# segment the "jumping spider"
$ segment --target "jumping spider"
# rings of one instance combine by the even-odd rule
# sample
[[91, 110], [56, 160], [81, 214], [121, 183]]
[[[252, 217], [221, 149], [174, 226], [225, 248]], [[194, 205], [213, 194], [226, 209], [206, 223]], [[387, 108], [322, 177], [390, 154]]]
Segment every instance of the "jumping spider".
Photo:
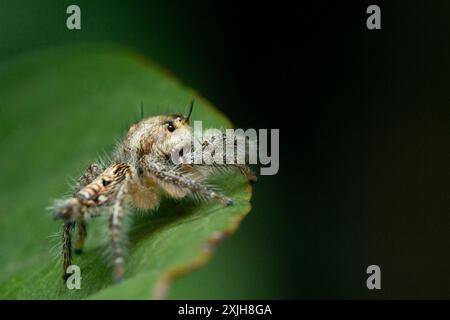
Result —
[[[240, 164], [213, 163], [209, 165], [202, 164], [182, 163], [175, 164], [171, 159], [171, 155], [191, 144], [192, 134], [189, 119], [192, 112], [193, 101], [187, 116], [179, 115], [160, 115], [144, 119], [130, 127], [123, 141], [117, 148], [112, 163], [105, 165], [92, 163], [78, 180], [71, 197], [56, 202], [52, 209], [54, 217], [64, 221], [62, 236], [63, 272], [64, 276], [72, 258], [72, 234], [77, 226], [75, 252], [82, 251], [87, 232], [85, 219], [101, 215], [108, 215], [110, 244], [113, 261], [115, 280], [122, 281], [125, 271], [124, 262], [124, 217], [132, 207], [148, 210], [158, 206], [162, 193], [177, 199], [190, 195], [206, 200], [212, 200], [227, 206], [233, 204], [232, 199], [227, 197], [207, 184], [206, 179], [214, 169], [238, 168], [251, 182], [255, 180], [253, 173], [246, 165]], [[203, 149], [226, 136], [222, 135], [208, 138], [201, 143]]]

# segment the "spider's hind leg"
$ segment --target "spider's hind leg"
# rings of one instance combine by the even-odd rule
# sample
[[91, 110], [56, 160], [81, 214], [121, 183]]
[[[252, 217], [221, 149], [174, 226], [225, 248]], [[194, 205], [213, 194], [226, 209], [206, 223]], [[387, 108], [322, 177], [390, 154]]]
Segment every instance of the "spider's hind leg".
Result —
[[[256, 152], [255, 141], [246, 139], [245, 136], [234, 135], [228, 136], [228, 134], [220, 133], [219, 134], [208, 137], [202, 142], [202, 147], [200, 150], [200, 154], [195, 150], [188, 158], [188, 162], [194, 163], [194, 166], [204, 170], [210, 171], [219, 170], [238, 169], [241, 174], [246, 178], [248, 182], [253, 183], [257, 181], [257, 178], [255, 174], [246, 163], [250, 163], [250, 156], [251, 151]], [[211, 163], [205, 163], [195, 164], [195, 159], [199, 157], [201, 160], [204, 154], [212, 154]]]

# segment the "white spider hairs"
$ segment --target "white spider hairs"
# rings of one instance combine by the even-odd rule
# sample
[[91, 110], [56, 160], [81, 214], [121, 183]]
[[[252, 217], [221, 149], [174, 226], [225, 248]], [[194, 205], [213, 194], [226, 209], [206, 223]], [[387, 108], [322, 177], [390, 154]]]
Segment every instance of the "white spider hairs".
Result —
[[[218, 156], [209, 163], [175, 163], [170, 156], [177, 154], [186, 159], [187, 155], [183, 151], [191, 146], [193, 135], [189, 120], [193, 109], [193, 102], [191, 102], [189, 113], [185, 115], [172, 114], [155, 116], [146, 118], [131, 126], [124, 138], [117, 147], [112, 161], [102, 164], [92, 163], [80, 177], [70, 196], [56, 202], [52, 209], [55, 218], [63, 220], [62, 244], [63, 266], [63, 273], [66, 277], [66, 271], [72, 260], [72, 233], [76, 230], [75, 252], [82, 252], [87, 232], [86, 220], [91, 217], [106, 216], [108, 223], [108, 235], [115, 279], [121, 281], [125, 274], [125, 257], [126, 229], [125, 218], [132, 212], [131, 208], [138, 208], [144, 211], [157, 208], [162, 196], [179, 199], [189, 196], [204, 201], [213, 201], [227, 206], [233, 204], [232, 199], [224, 195], [216, 188], [208, 184], [207, 177], [216, 170], [237, 169], [251, 181], [256, 178], [245, 164], [217, 161], [227, 156], [225, 149], [218, 152]], [[201, 141], [201, 150], [206, 151], [210, 147], [223, 142], [224, 132], [210, 136], [206, 135], [207, 140]], [[236, 144], [233, 139], [232, 146], [235, 151]]]

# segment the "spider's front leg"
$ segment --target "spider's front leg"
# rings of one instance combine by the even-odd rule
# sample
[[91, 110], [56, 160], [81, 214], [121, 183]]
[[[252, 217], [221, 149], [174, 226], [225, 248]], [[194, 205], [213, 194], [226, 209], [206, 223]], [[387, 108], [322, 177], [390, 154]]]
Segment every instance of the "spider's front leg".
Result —
[[[91, 183], [103, 172], [104, 168], [102, 165], [95, 163], [91, 164], [79, 178], [77, 184], [75, 188], [74, 193], [75, 194]], [[76, 220], [77, 229], [75, 245], [75, 253], [80, 253], [83, 251], [86, 235], [87, 237], [87, 226], [84, 215], [83, 213], [77, 221]]]
[[[66, 271], [68, 267], [72, 262], [72, 234], [75, 227], [75, 222], [73, 221], [64, 222], [62, 234], [62, 245], [63, 267], [63, 279], [67, 279]], [[85, 171], [78, 180], [74, 190], [74, 194], [93, 181], [102, 171], [102, 166], [93, 162]], [[77, 227], [77, 237], [75, 247], [75, 252], [77, 253], [81, 252], [83, 247], [85, 238], [87, 234], [86, 229], [86, 225], [84, 219], [84, 215], [81, 214], [76, 221]], [[74, 214], [80, 209], [79, 204], [75, 201], [69, 199], [67, 204], [72, 208], [68, 210]], [[59, 210], [56, 207], [55, 210]]]
[[109, 223], [109, 230], [111, 245], [114, 269], [114, 276], [117, 281], [122, 281], [124, 276], [125, 271], [124, 250], [124, 222], [124, 211], [125, 199], [128, 192], [126, 182], [120, 188], [117, 194], [113, 205]]
[[159, 180], [164, 183], [168, 183], [182, 189], [186, 189], [195, 194], [209, 200], [213, 200], [228, 206], [233, 205], [233, 200], [230, 198], [212, 189], [202, 181], [194, 178], [193, 176], [186, 175], [175, 167], [163, 160], [152, 159], [150, 155], [144, 155], [139, 162], [140, 166]]
[[95, 163], [93, 163], [87, 167], [85, 171], [78, 179], [74, 189], [74, 195], [78, 192], [83, 188], [93, 182], [105, 169], [102, 165]]
[[84, 246], [85, 241], [87, 234], [87, 225], [83, 215], [82, 219], [77, 220], [77, 231], [76, 235], [75, 248], [74, 253], [78, 254], [82, 253]]
[[55, 218], [64, 220], [63, 235], [63, 245], [62, 252], [64, 260], [63, 265], [65, 276], [67, 268], [71, 263], [72, 254], [71, 249], [71, 235], [76, 222], [79, 224], [77, 244], [76, 245], [79, 250], [82, 247], [86, 233], [84, 222], [84, 215], [94, 209], [98, 209], [102, 207], [111, 206], [114, 202], [120, 188], [125, 181], [127, 181], [130, 174], [129, 166], [124, 163], [114, 163], [97, 176], [89, 183], [83, 187], [80, 187], [73, 197], [63, 200], [57, 202], [53, 209]]
[[63, 279], [67, 281], [69, 274], [66, 273], [68, 267], [71, 265], [72, 259], [71, 241], [72, 233], [74, 226], [74, 222], [67, 222], [69, 223], [64, 223], [63, 227], [62, 238], [63, 242], [62, 240], [63, 246], [62, 244], [63, 266]]

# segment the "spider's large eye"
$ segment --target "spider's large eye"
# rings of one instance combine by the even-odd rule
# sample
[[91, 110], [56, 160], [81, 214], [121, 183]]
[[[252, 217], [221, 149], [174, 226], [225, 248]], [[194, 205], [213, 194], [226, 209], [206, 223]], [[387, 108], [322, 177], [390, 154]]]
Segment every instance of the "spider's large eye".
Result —
[[112, 181], [104, 179], [102, 181], [102, 185], [105, 187], [109, 185]]
[[175, 127], [172, 122], [168, 122], [167, 124], [167, 128], [169, 132], [173, 132], [175, 129]]

